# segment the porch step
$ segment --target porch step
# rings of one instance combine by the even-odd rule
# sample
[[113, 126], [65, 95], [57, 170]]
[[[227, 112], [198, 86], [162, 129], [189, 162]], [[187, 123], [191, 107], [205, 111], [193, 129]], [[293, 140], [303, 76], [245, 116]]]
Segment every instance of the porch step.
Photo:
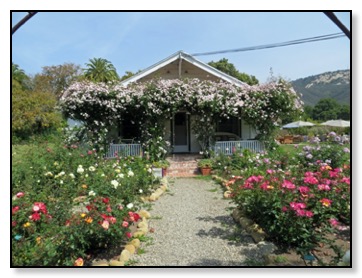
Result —
[[167, 176], [172, 177], [190, 177], [195, 176], [199, 174], [199, 170], [197, 164], [197, 159], [201, 159], [200, 155], [191, 155], [187, 154], [185, 155], [179, 154], [175, 154], [171, 156], [166, 159], [170, 162], [170, 165], [167, 170]]

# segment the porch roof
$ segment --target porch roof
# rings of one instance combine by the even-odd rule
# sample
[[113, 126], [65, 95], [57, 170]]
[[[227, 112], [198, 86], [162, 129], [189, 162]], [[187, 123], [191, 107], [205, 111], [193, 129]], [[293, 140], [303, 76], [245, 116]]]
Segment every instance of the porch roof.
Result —
[[186, 61], [208, 73], [225, 81], [236, 85], [237, 86], [242, 87], [249, 86], [249, 85], [211, 66], [194, 58], [194, 57], [182, 51], [179, 51], [149, 67], [129, 78], [121, 82], [122, 85], [126, 86], [131, 83], [136, 82], [142, 78], [173, 62], [179, 59], [185, 60]]

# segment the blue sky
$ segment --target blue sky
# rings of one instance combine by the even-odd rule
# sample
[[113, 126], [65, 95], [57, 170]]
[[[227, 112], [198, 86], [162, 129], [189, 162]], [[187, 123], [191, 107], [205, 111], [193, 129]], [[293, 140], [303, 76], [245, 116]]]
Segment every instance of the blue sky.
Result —
[[[43, 66], [57, 65], [69, 62], [83, 66], [92, 58], [97, 57], [105, 58], [112, 62], [121, 76], [127, 71], [135, 71], [145, 68], [182, 49], [189, 54], [203, 52], [232, 49], [281, 42], [340, 32], [339, 28], [321, 12], [40, 12], [33, 17], [12, 36], [12, 61], [20, 66], [28, 74], [40, 73]], [[336, 39], [271, 49], [204, 56], [196, 57], [203, 62], [216, 61], [224, 57], [234, 64], [238, 70], [255, 76], [264, 83], [270, 75], [271, 67], [275, 76], [281, 76], [291, 80], [328, 71], [350, 68], [350, 42], [346, 36]], [[336, 13], [337, 17], [350, 29], [350, 13]], [[13, 13], [12, 24], [16, 24], [26, 13]]]

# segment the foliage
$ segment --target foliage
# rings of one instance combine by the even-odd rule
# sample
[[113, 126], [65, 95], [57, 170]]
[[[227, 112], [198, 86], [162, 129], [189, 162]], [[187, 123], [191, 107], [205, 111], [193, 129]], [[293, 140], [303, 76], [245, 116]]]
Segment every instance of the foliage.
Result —
[[235, 67], [234, 64], [230, 63], [227, 58], [223, 58], [216, 62], [212, 61], [208, 63], [211, 66], [223, 72], [240, 80], [241, 81], [246, 83], [250, 85], [255, 85], [259, 84], [259, 82], [255, 76], [244, 73], [239, 72]]
[[65, 63], [61, 65], [51, 66], [44, 66], [41, 73], [34, 76], [32, 80], [32, 86], [34, 91], [45, 92], [53, 94], [59, 99], [63, 91], [70, 86], [73, 82], [81, 80], [81, 74], [82, 74], [80, 66], [72, 63]]
[[14, 80], [20, 84], [23, 90], [29, 89], [30, 84], [30, 80], [29, 76], [27, 76], [24, 70], [19, 67], [19, 65], [12, 63], [12, 80]]
[[227, 179], [226, 187], [232, 190], [232, 199], [235, 204], [244, 211], [245, 215], [260, 225], [267, 234], [269, 239], [284, 247], [296, 247], [301, 256], [307, 254], [321, 243], [333, 244], [327, 240], [327, 234], [332, 232], [336, 229], [342, 229], [344, 224], [349, 224], [350, 214], [350, 184], [349, 151], [348, 146], [331, 143], [304, 146], [302, 153], [298, 147], [292, 152], [277, 148], [269, 153], [247, 153], [243, 154], [236, 152], [230, 157], [220, 156], [215, 158], [214, 169], [217, 174]]
[[95, 82], [105, 82], [103, 83], [118, 81], [119, 77], [113, 64], [109, 61], [103, 58], [94, 58], [89, 60], [89, 63], [86, 63], [86, 68], [84, 71], [84, 75], [86, 79]]
[[[187, 79], [183, 80], [155, 80], [140, 84], [132, 84], [126, 88], [120, 85], [104, 84], [97, 84], [86, 82], [75, 83], [66, 90], [61, 99], [60, 104], [65, 115], [71, 118], [82, 121], [91, 128], [101, 125], [105, 127], [111, 126], [115, 122], [119, 122], [125, 114], [133, 115], [136, 122], [143, 127], [143, 142], [159, 137], [166, 138], [166, 134], [162, 133], [158, 129], [164, 119], [170, 118], [179, 111], [185, 110], [199, 117], [198, 125], [195, 129], [201, 145], [206, 151], [212, 144], [214, 120], [216, 116], [227, 118], [233, 116], [243, 118], [261, 132], [263, 137], [270, 135], [275, 128], [280, 115], [284, 114], [293, 113], [301, 108], [298, 98], [289, 85], [283, 82], [241, 88], [224, 82], [201, 81], [197, 79]], [[154, 132], [150, 129], [157, 126]]]
[[197, 167], [204, 168], [212, 168], [213, 166], [213, 160], [211, 159], [200, 159], [197, 164], [199, 166]]
[[128, 226], [137, 221], [139, 217], [136, 213], [141, 195], [152, 193], [156, 185], [151, 169], [151, 165], [146, 161], [140, 158], [124, 158], [117, 160], [105, 160], [93, 149], [85, 149], [76, 144], [66, 145], [62, 144], [63, 137], [58, 134], [58, 138], [48, 143], [35, 141], [33, 145], [13, 146], [12, 183], [12, 265], [17, 266], [68, 266], [73, 265], [75, 260], [80, 257], [85, 258], [99, 249], [121, 243], [130, 235]]
[[13, 79], [12, 82], [12, 135], [17, 137], [26, 138], [32, 135], [41, 133], [51, 129], [55, 129], [62, 126], [62, 118], [60, 113], [56, 109], [56, 100], [54, 95], [45, 92], [25, 91], [17, 81]]
[[163, 168], [165, 169], [169, 167], [170, 165], [169, 161], [165, 159], [157, 161], [156, 161], [152, 163], [152, 166], [156, 168]]

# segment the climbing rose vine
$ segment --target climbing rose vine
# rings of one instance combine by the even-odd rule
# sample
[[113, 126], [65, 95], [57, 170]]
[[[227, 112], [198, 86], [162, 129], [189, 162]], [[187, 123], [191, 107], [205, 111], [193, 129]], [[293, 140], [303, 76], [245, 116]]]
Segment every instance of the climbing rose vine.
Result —
[[272, 132], [280, 116], [291, 113], [302, 109], [302, 103], [292, 88], [286, 82], [240, 87], [224, 82], [202, 81], [198, 79], [170, 80], [159, 79], [139, 84], [132, 84], [126, 87], [119, 85], [106, 84], [102, 83], [79, 82], [72, 85], [64, 92], [60, 102], [60, 106], [66, 116], [84, 122], [89, 129], [96, 130], [102, 127], [113, 126], [122, 119], [122, 115], [131, 115], [135, 122], [139, 123], [143, 130], [149, 132], [152, 126], [165, 119], [171, 118], [178, 111], [185, 110], [204, 119], [214, 122], [217, 117], [228, 118], [232, 116], [242, 118], [266, 136]]

